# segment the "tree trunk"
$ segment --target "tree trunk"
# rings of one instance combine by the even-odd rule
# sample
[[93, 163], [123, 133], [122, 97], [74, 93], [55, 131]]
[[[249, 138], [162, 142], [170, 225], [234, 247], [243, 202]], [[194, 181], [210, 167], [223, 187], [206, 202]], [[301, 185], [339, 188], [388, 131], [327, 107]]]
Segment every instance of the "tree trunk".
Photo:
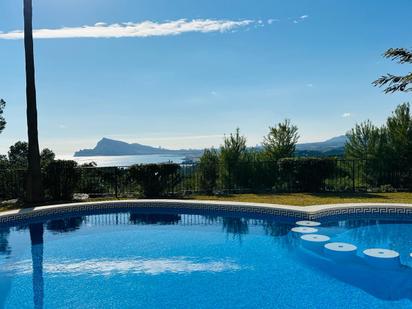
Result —
[[27, 109], [28, 141], [28, 170], [27, 181], [26, 200], [30, 203], [37, 203], [42, 202], [44, 196], [40, 163], [40, 156], [38, 138], [38, 132], [36, 98], [35, 75], [34, 61], [33, 44], [32, 21], [32, 0], [24, 0], [24, 37], [25, 51], [26, 73], [26, 87]]

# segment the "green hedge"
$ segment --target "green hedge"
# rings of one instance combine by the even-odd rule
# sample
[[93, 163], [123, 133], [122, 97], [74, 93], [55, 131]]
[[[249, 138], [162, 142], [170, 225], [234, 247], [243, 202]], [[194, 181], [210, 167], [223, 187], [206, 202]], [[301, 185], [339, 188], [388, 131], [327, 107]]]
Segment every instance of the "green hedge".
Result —
[[179, 173], [180, 165], [176, 164], [146, 164], [144, 165], [135, 165], [129, 168], [129, 174], [130, 180], [136, 182], [140, 186], [143, 196], [149, 198], [155, 197], [159, 197], [165, 194], [173, 192], [175, 187], [181, 180], [181, 176]]
[[208, 194], [213, 194], [214, 190], [217, 188], [217, 184], [219, 176], [219, 157], [216, 150], [210, 150], [206, 149], [203, 155], [200, 159], [200, 161], [198, 165], [199, 181], [200, 190]]
[[286, 187], [291, 191], [308, 192], [318, 192], [323, 190], [325, 185], [325, 180], [333, 175], [336, 169], [336, 161], [332, 158], [285, 158], [278, 161], [278, 163], [281, 186]]
[[46, 193], [52, 200], [56, 201], [71, 200], [78, 184], [80, 179], [80, 174], [75, 161], [57, 160], [49, 163], [44, 170], [44, 184]]

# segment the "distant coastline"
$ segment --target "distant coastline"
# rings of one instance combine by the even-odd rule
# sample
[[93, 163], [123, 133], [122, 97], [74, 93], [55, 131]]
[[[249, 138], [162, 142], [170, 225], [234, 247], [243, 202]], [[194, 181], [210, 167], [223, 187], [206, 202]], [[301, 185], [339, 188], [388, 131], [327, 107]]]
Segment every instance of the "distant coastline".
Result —
[[164, 163], [169, 163], [169, 162], [181, 164], [187, 159], [183, 156], [171, 155], [158, 155], [154, 154], [152, 155], [129, 155], [107, 156], [85, 156], [75, 157], [72, 155], [64, 155], [59, 157], [59, 159], [70, 160], [74, 160], [80, 165], [93, 162], [97, 164], [98, 167], [126, 167], [137, 164], [148, 164], [153, 163], [157, 164]]
[[93, 149], [85, 149], [75, 152], [74, 157], [108, 156], [124, 156], [147, 155], [163, 155], [178, 156], [198, 158], [203, 154], [203, 150], [196, 150], [189, 149], [173, 150], [162, 148], [158, 148], [146, 145], [135, 143], [130, 144], [122, 141], [112, 140], [114, 139], [102, 138]]
[[[106, 138], [102, 138], [93, 149], [83, 149], [74, 153], [74, 158], [88, 158], [88, 160], [92, 157], [117, 157], [140, 156], [157, 156], [158, 159], [164, 156], [172, 158], [180, 157], [182, 161], [196, 161], [203, 155], [203, 150], [197, 149], [186, 149], [174, 150], [158, 147], [158, 148], [146, 145], [135, 143], [128, 143]], [[296, 156], [303, 157], [321, 157], [334, 156], [338, 157], [343, 155], [345, 146], [347, 139], [345, 135], [332, 138], [323, 142], [297, 144], [296, 149]], [[161, 163], [159, 162], [149, 162], [152, 163]]]

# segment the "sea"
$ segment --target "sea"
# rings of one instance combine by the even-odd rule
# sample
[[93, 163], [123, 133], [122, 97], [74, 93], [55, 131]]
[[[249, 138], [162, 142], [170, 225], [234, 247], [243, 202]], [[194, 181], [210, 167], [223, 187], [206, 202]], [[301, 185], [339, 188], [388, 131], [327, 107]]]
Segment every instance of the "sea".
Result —
[[120, 156], [101, 156], [79, 157], [75, 157], [71, 155], [61, 155], [56, 157], [57, 159], [68, 160], [72, 160], [76, 161], [79, 165], [87, 163], [95, 162], [98, 167], [125, 167], [137, 164], [162, 163], [181, 163], [185, 160], [185, 156], [159, 155], [142, 155]]

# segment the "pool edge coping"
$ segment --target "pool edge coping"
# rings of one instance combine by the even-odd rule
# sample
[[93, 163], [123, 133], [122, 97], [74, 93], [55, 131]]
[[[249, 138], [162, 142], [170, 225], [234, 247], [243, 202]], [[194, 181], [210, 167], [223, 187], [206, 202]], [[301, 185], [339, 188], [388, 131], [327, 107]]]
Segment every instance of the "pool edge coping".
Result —
[[121, 207], [149, 209], [163, 208], [218, 211], [243, 212], [255, 214], [264, 214], [305, 219], [316, 219], [324, 217], [358, 214], [369, 214], [373, 215], [388, 214], [408, 214], [412, 215], [412, 204], [398, 203], [353, 203], [331, 204], [304, 206], [300, 206], [276, 204], [227, 201], [193, 200], [164, 199], [127, 199], [129, 200], [109, 201], [82, 202], [63, 204], [50, 205], [24, 209], [17, 209], [0, 212], [0, 225], [3, 223], [18, 222], [25, 219], [36, 218], [54, 214], [67, 214], [85, 211], [100, 210], [114, 210]]

